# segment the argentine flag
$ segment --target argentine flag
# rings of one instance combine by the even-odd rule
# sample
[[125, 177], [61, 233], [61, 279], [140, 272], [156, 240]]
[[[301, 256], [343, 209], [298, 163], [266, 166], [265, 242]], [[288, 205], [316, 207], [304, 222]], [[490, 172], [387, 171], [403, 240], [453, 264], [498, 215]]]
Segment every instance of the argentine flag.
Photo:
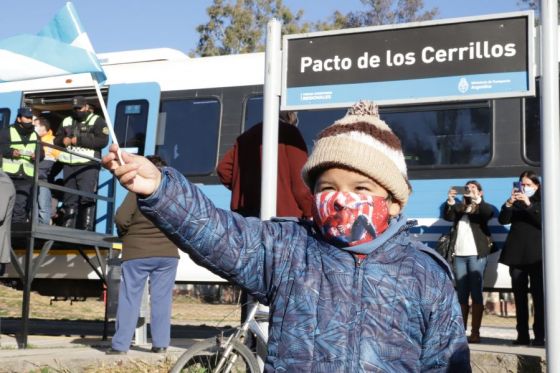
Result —
[[98, 82], [102, 82], [106, 80], [104, 72], [95, 54], [86, 32], [83, 28], [72, 3], [68, 2], [55, 16], [48, 25], [36, 35], [30, 35], [24, 34], [8, 38], [0, 41], [0, 83], [5, 82], [81, 73], [92, 73]]

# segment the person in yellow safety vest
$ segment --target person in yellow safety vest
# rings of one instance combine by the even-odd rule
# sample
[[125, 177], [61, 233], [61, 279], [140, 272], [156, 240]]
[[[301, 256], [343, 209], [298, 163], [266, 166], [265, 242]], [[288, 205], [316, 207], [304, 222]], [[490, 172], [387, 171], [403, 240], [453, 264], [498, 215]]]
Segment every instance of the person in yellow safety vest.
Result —
[[[100, 158], [102, 149], [107, 145], [109, 132], [105, 120], [94, 113], [84, 96], [76, 96], [72, 98], [73, 114], [65, 118], [59, 127], [54, 141], [55, 145], [64, 147], [73, 153], [61, 152], [58, 160], [63, 164], [64, 186], [76, 190], [93, 194], [97, 192], [98, 179], [100, 167], [99, 163], [93, 160], [79, 156], [81, 154], [89, 157]], [[96, 199], [71, 193], [65, 193], [63, 200], [63, 226], [70, 228], [79, 228], [87, 230], [94, 230]], [[79, 218], [80, 224], [76, 223]]]
[[[43, 148], [45, 156], [43, 160], [39, 164], [39, 179], [51, 183], [53, 183], [55, 175], [51, 175], [51, 171], [60, 154], [60, 150], [59, 150], [44, 144], [54, 144], [54, 136], [52, 132], [50, 123], [48, 119], [44, 117], [38, 117], [33, 120], [35, 131], [43, 144], [42, 148]], [[50, 224], [52, 208], [51, 207], [51, 198], [52, 196], [49, 187], [43, 186], [39, 186], [37, 199], [38, 205], [38, 222], [41, 224]]]
[[[29, 221], [29, 212], [31, 208], [31, 197], [34, 175], [36, 151], [38, 137], [34, 130], [32, 108], [22, 107], [17, 112], [16, 122], [10, 126], [0, 130], [0, 145], [2, 156], [2, 170], [12, 179], [16, 192], [16, 197], [13, 212], [12, 223], [24, 223]], [[41, 148], [39, 150], [40, 160], [43, 158], [44, 154]]]

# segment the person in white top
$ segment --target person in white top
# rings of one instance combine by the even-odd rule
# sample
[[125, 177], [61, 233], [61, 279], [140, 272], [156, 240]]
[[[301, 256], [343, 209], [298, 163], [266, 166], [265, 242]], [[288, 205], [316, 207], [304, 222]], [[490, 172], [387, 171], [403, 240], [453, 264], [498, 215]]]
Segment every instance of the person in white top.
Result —
[[483, 192], [481, 184], [474, 179], [466, 183], [464, 195], [461, 202], [457, 200], [457, 190], [453, 188], [449, 190], [444, 209], [444, 219], [455, 223], [451, 238], [454, 249], [454, 259], [453, 263], [457, 293], [462, 312], [465, 329], [467, 328], [467, 321], [469, 313], [469, 295], [472, 301], [472, 313], [471, 334], [468, 339], [469, 343], [480, 343], [480, 327], [484, 308], [483, 301], [483, 277], [487, 262], [487, 257], [491, 251], [491, 236], [488, 226], [488, 222], [494, 214], [494, 207], [483, 200]]

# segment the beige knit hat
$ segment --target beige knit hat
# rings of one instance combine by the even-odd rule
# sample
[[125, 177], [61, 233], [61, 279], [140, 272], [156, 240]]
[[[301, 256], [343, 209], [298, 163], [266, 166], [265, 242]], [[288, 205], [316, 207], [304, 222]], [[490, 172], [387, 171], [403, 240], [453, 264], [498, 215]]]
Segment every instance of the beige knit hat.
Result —
[[371, 178], [389, 191], [396, 201], [403, 207], [407, 202], [411, 189], [407, 176], [407, 168], [399, 139], [379, 116], [378, 108], [373, 102], [361, 101], [351, 106], [346, 115], [324, 130], [318, 135], [312, 152], [302, 170], [302, 176], [307, 185], [313, 190], [315, 181], [320, 174], [328, 168], [339, 167], [355, 170]]

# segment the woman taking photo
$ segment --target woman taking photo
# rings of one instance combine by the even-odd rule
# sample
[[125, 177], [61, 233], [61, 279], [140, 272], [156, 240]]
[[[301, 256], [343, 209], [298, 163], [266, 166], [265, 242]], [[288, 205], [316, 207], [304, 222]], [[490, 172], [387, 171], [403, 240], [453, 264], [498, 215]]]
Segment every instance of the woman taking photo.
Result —
[[541, 187], [539, 178], [535, 172], [528, 170], [520, 174], [519, 181], [513, 188], [510, 196], [502, 207], [498, 219], [500, 224], [506, 225], [511, 224], [510, 230], [500, 257], [500, 262], [509, 266], [516, 308], [516, 327], [518, 335], [513, 345], [530, 345], [529, 328], [528, 296], [529, 282], [534, 306], [534, 319], [533, 328], [535, 340], [531, 343], [535, 346], [544, 346], [544, 302], [543, 279], [541, 207]]
[[465, 330], [466, 330], [469, 311], [469, 294], [472, 300], [472, 311], [471, 334], [468, 338], [468, 343], [480, 343], [480, 327], [484, 308], [483, 301], [483, 277], [487, 262], [487, 257], [490, 253], [490, 234], [487, 223], [493, 215], [493, 206], [483, 201], [483, 192], [481, 184], [474, 180], [466, 182], [462, 204], [456, 201], [457, 190], [453, 188], [449, 190], [447, 202], [444, 208], [444, 219], [453, 222], [453, 232], [451, 236], [451, 241], [454, 246], [454, 259], [453, 263], [457, 293], [462, 312]]

